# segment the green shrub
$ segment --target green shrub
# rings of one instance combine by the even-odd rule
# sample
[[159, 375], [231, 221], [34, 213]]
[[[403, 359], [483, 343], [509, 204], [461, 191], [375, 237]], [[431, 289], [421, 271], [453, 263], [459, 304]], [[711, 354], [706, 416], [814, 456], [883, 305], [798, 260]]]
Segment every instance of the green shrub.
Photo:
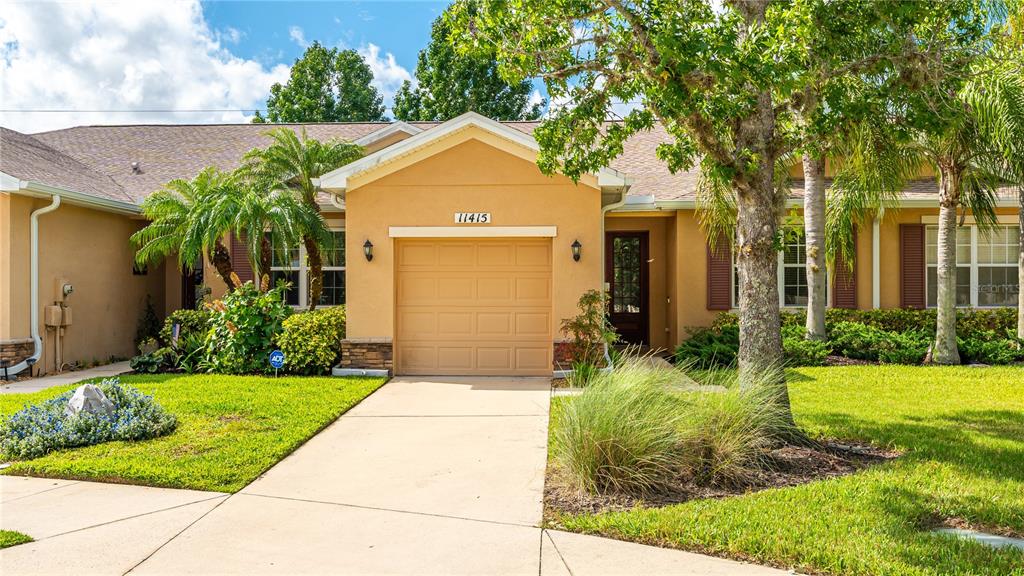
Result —
[[285, 368], [288, 372], [307, 375], [327, 374], [336, 363], [340, 350], [340, 344], [345, 334], [345, 307], [339, 306], [294, 314], [283, 321], [282, 326], [283, 330], [277, 337], [277, 344], [285, 355]]
[[266, 292], [260, 292], [252, 282], [246, 282], [227, 294], [222, 300], [214, 301], [210, 306], [212, 313], [210, 323], [211, 327], [206, 338], [204, 365], [212, 372], [233, 374], [265, 373], [271, 370], [268, 360], [269, 354], [274, 348], [274, 343], [282, 328], [282, 323], [293, 311], [283, 301], [282, 295], [287, 286], [283, 284]]
[[160, 322], [152, 302], [151, 296], [147, 294], [145, 300], [145, 306], [137, 324], [136, 333], [134, 342], [137, 347], [148, 339], [157, 337], [160, 329]]
[[876, 327], [855, 322], [839, 322], [829, 328], [829, 340], [836, 353], [849, 358], [878, 361], [878, 346], [889, 336], [886, 332]]
[[726, 324], [709, 328], [699, 328], [690, 331], [689, 337], [678, 346], [675, 353], [677, 362], [691, 364], [695, 367], [701, 369], [720, 367], [726, 367], [734, 365], [738, 354], [739, 344], [739, 326]]
[[775, 400], [775, 392], [768, 383], [757, 384], [746, 388], [734, 388], [722, 393], [692, 392], [683, 394], [680, 411], [683, 416], [678, 429], [682, 470], [700, 484], [739, 485], [749, 480], [764, 464], [764, 457], [782, 435], [790, 431], [786, 413]]
[[1024, 359], [1024, 348], [1021, 341], [1015, 337], [1013, 331], [1008, 330], [1001, 333], [994, 330], [978, 330], [971, 337], [957, 339], [962, 362], [967, 363], [990, 364], [994, 365], [1005, 364], [1010, 364]]
[[579, 299], [577, 305], [579, 312], [575, 317], [562, 319], [560, 329], [568, 343], [570, 356], [573, 363], [586, 363], [598, 368], [606, 363], [605, 350], [618, 339], [615, 329], [610, 323], [607, 316], [608, 298], [606, 293], [598, 290], [590, 290], [583, 293]]
[[802, 336], [797, 337], [783, 337], [783, 346], [784, 360], [787, 366], [819, 366], [824, 365], [827, 358], [832, 352], [832, 346], [825, 341], [808, 340]]
[[[935, 333], [936, 313], [935, 309], [905, 309], [901, 308], [864, 310], [836, 308], [827, 308], [826, 313], [826, 325], [832, 325], [842, 322], [854, 322], [874, 327], [889, 332], [923, 332], [928, 334], [930, 338]], [[993, 331], [1001, 334], [1008, 330], [1016, 330], [1017, 312], [1015, 308], [971, 309], [958, 309], [957, 331], [961, 337], [972, 337], [976, 332]], [[793, 325], [801, 326], [805, 324], [806, 315], [804, 310], [784, 311], [781, 315], [782, 326]], [[738, 325], [738, 317], [732, 313], [727, 312], [717, 315], [712, 327]]]
[[211, 313], [206, 310], [179, 309], [173, 312], [166, 318], [159, 334], [160, 341], [165, 346], [178, 347], [174, 340], [174, 324], [179, 325], [178, 341], [187, 338], [193, 334], [198, 334], [204, 338], [209, 328]]
[[38, 404], [28, 405], [10, 417], [0, 421], [0, 454], [3, 458], [28, 459], [38, 457], [55, 450], [91, 445], [114, 440], [137, 441], [168, 434], [174, 430], [177, 424], [176, 418], [167, 412], [149, 396], [130, 386], [122, 385], [118, 378], [102, 380], [97, 385], [115, 407], [111, 414], [82, 412], [70, 415], [64, 411], [75, 390], [71, 390]]
[[668, 390], [666, 377], [677, 373], [671, 370], [655, 370], [636, 360], [627, 360], [612, 373], [598, 375], [580, 395], [568, 400], [557, 413], [558, 424], [552, 437], [552, 455], [565, 479], [576, 489], [590, 493], [615, 493], [644, 494], [662, 488], [677, 478], [679, 462], [678, 445], [678, 428], [681, 422], [679, 403]]
[[878, 344], [878, 359], [881, 363], [914, 365], [922, 363], [931, 344], [932, 338], [930, 334], [922, 331], [907, 331], [903, 332], [887, 332], [886, 338]]

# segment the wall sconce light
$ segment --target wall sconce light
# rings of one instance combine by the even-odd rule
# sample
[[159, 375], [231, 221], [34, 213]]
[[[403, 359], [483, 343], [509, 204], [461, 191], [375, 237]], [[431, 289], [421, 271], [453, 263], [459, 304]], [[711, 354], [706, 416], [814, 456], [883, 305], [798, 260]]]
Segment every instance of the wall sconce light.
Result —
[[573, 260], [577, 262], [580, 261], [581, 255], [581, 250], [582, 246], [578, 239], [572, 243], [571, 247]]
[[373, 244], [368, 238], [363, 245], [363, 249], [365, 257], [368, 262], [372, 261], [373, 257]]

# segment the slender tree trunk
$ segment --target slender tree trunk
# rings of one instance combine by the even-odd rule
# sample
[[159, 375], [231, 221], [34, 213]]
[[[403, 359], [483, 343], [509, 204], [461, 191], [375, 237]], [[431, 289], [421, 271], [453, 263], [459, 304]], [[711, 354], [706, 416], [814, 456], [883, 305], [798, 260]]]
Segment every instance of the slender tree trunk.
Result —
[[228, 291], [236, 290], [237, 286], [232, 276], [234, 276], [229, 249], [218, 239], [214, 246], [209, 252], [208, 256], [211, 262], [226, 285]]
[[1018, 199], [1019, 203], [1018, 207], [1019, 233], [1018, 276], [1018, 314], [1017, 335], [1019, 339], [1024, 339], [1024, 184], [1018, 187]]
[[957, 210], [960, 188], [960, 175], [948, 167], [940, 167], [940, 208], [938, 228], [937, 281], [937, 314], [936, 337], [932, 352], [932, 362], [939, 364], [960, 364], [957, 342], [956, 329], [956, 275], [957, 267], [956, 256]]
[[272, 262], [273, 248], [271, 243], [266, 234], [264, 234], [262, 239], [257, 273], [261, 291], [267, 291], [271, 287], [269, 284], [269, 278]]
[[308, 290], [309, 303], [308, 310], [314, 310], [319, 302], [321, 296], [323, 280], [322, 275], [322, 256], [318, 245], [315, 240], [309, 237], [304, 237], [303, 239], [306, 250], [309, 269]]
[[824, 340], [826, 336], [825, 317], [826, 305], [825, 238], [825, 157], [804, 154], [803, 158], [804, 180], [804, 223], [806, 250], [806, 276], [808, 288], [808, 296], [806, 322], [806, 337], [811, 340]]

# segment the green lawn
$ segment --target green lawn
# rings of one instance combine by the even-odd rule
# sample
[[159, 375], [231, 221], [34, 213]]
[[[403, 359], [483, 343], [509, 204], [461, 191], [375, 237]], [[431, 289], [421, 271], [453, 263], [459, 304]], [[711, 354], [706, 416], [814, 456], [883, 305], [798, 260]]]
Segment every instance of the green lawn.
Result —
[[0, 530], [0, 549], [25, 543], [30, 542], [34, 539], [19, 532], [8, 530]]
[[[150, 394], [179, 420], [177, 429], [168, 436], [141, 442], [114, 442], [54, 452], [37, 459], [16, 462], [2, 473], [232, 492], [240, 489], [383, 384], [382, 378], [286, 377], [280, 378], [206, 375], [122, 376], [122, 382], [129, 383]], [[71, 389], [72, 385], [30, 394], [0, 395], [0, 415], [10, 415], [27, 403], [43, 400]]]
[[981, 527], [1024, 534], [1024, 368], [857, 366], [791, 370], [791, 392], [796, 420], [813, 435], [862, 440], [907, 452], [895, 461], [847, 477], [719, 500], [694, 501], [665, 508], [557, 518], [567, 529], [751, 560], [811, 573], [874, 575], [879, 574], [963, 574], [1024, 575], [1024, 551], [995, 549], [926, 532], [940, 518], [957, 517]]

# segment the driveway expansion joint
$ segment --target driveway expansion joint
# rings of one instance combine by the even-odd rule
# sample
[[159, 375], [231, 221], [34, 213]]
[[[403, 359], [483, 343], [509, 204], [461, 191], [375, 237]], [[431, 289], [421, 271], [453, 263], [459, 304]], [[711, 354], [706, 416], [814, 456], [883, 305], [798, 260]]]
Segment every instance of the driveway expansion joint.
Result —
[[83, 481], [71, 481], [71, 482], [29, 494], [21, 496], [7, 500], [0, 501], [0, 503], [8, 503], [39, 495], [78, 484]]

